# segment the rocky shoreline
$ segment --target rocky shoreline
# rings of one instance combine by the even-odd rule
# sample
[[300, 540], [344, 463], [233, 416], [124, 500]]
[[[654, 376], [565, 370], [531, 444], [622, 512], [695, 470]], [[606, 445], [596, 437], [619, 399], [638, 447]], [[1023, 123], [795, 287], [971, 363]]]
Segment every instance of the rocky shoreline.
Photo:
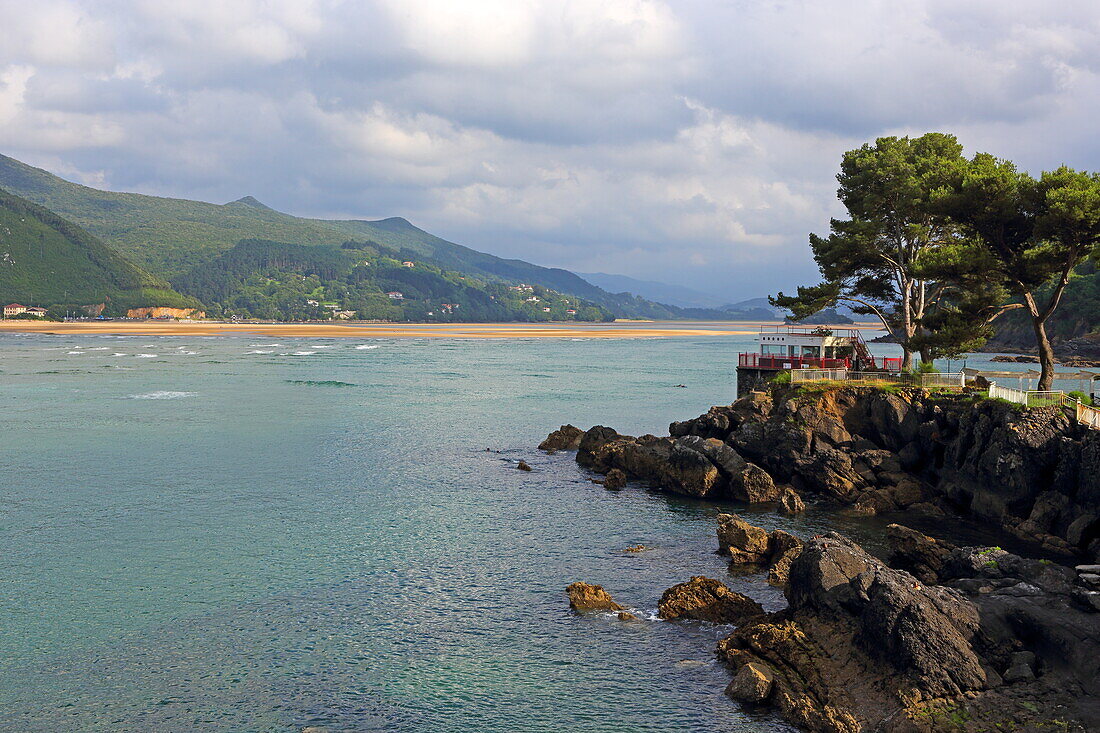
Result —
[[[698, 576], [667, 590], [659, 606], [661, 619], [687, 618], [737, 625], [716, 652], [731, 668], [730, 696], [749, 706], [770, 706], [799, 727], [811, 731], [1094, 730], [1100, 728], [1100, 462], [1100, 431], [1088, 431], [1054, 408], [1020, 411], [1009, 405], [965, 395], [851, 387], [812, 389], [777, 386], [671, 426], [668, 436], [626, 436], [601, 425], [585, 431], [564, 425], [539, 446], [545, 451], [576, 450], [577, 463], [602, 475], [609, 489], [634, 481], [668, 492], [707, 499], [750, 503], [773, 502], [780, 512], [798, 513], [806, 496], [849, 513], [961, 514], [1034, 543], [1036, 553], [1055, 559], [1028, 559], [996, 547], [957, 547], [896, 523], [887, 528], [889, 556], [878, 559], [838, 533], [803, 538], [754, 526], [735, 515], [719, 515], [717, 551], [730, 557], [732, 573], [767, 573], [768, 582], [783, 589], [789, 607], [772, 614], [713, 579]], [[584, 611], [582, 584], [573, 584], [569, 593], [575, 609]], [[623, 610], [607, 595], [605, 611]]]

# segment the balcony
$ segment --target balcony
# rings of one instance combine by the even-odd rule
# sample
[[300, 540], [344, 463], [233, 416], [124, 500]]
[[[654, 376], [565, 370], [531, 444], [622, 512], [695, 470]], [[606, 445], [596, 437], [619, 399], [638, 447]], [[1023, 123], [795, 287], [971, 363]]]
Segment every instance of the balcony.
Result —
[[900, 371], [902, 362], [901, 358], [879, 357], [869, 357], [856, 360], [852, 358], [837, 358], [798, 356], [788, 356], [741, 352], [739, 356], [738, 367], [744, 367], [778, 371], [783, 370], [808, 368], [817, 369], [851, 369], [855, 367], [864, 370], [883, 370], [893, 372]]

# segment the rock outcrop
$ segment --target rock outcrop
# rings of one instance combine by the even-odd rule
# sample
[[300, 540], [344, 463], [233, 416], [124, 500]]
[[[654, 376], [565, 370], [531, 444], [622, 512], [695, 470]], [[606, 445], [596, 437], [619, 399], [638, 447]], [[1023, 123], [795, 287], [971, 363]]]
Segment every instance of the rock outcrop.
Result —
[[538, 447], [539, 449], [549, 453], [566, 450], [577, 450], [584, 435], [584, 431], [570, 424], [566, 424], [561, 426], [558, 430], [551, 432], [548, 436]]
[[624, 607], [616, 603], [611, 596], [602, 586], [579, 582], [575, 582], [568, 586], [566, 590], [569, 598], [570, 608], [577, 612], [598, 611], [625, 611]]
[[[1074, 592], [1086, 586], [1079, 572], [1047, 562], [1025, 559], [996, 548], [950, 548], [904, 527], [891, 526], [893, 559], [938, 575], [946, 585], [937, 585], [887, 565], [836, 533], [810, 539], [791, 565], [786, 610], [749, 620], [719, 644], [719, 653], [736, 671], [728, 692], [739, 701], [775, 705], [789, 721], [811, 731], [1015, 730], [1056, 726], [1066, 730], [1086, 730], [1100, 712], [1100, 623], [1074, 599]], [[771, 673], [771, 684], [764, 683], [761, 672]]]
[[598, 425], [579, 439], [578, 462], [603, 474], [616, 467], [628, 477], [674, 493], [704, 498], [779, 503], [785, 512], [798, 511], [795, 495], [812, 495], [851, 508], [856, 514], [869, 515], [905, 509], [929, 514], [958, 513], [969, 515], [1044, 545], [1047, 550], [1080, 556], [1091, 562], [1100, 562], [1100, 431], [1086, 429], [1057, 408], [1019, 410], [1008, 404], [961, 395], [936, 395], [913, 389], [895, 393], [861, 386], [809, 391], [776, 386], [770, 394], [755, 393], [727, 406], [715, 407], [695, 419], [670, 424], [668, 438], [649, 435], [634, 438]]
[[667, 620], [682, 619], [692, 619], [721, 624], [739, 624], [750, 618], [763, 614], [763, 608], [755, 601], [730, 589], [718, 580], [696, 575], [690, 581], [673, 586], [664, 592], [658, 606], [660, 618]]
[[737, 515], [719, 514], [717, 520], [717, 530], [719, 554], [731, 556], [731, 565], [742, 566], [749, 570], [766, 568], [768, 572], [768, 582], [779, 587], [786, 586], [790, 565], [802, 550], [802, 542], [796, 536], [781, 530], [769, 531], [747, 522]]

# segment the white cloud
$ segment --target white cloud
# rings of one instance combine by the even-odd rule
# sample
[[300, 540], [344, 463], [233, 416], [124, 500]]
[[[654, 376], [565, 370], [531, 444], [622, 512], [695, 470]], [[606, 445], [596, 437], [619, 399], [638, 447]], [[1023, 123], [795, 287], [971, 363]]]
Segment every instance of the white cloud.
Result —
[[1022, 0], [815, 1], [615, 0], [372, 0], [189, 0], [0, 0], [0, 149], [68, 176], [113, 188], [226, 201], [250, 193], [279, 208], [306, 214], [403, 215], [442, 235], [494, 252], [584, 271], [599, 270], [760, 294], [811, 275], [805, 235], [824, 229], [837, 210], [834, 176], [841, 152], [879, 134], [954, 130], [971, 149], [989, 149], [1036, 169], [1064, 163], [1100, 169], [1100, 145], [1091, 134], [1100, 101], [1100, 5], [1080, 0], [1043, 4]]

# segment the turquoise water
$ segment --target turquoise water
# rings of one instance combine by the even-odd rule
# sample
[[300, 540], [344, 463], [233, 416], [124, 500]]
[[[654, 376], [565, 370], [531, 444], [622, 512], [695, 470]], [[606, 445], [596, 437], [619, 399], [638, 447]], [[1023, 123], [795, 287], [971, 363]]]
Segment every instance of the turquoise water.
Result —
[[[645, 618], [653, 615], [662, 590], [697, 573], [718, 577], [773, 609], [784, 605], [778, 592], [758, 578], [733, 578], [714, 551], [714, 515], [727, 507], [666, 497], [636, 488], [611, 493], [591, 483], [568, 454], [544, 456], [533, 447], [560, 423], [612, 425], [626, 433], [666, 432], [668, 423], [733, 399], [736, 352], [751, 348], [749, 337], [630, 340], [386, 340], [2, 335], [0, 339], [0, 477], [0, 728], [24, 730], [296, 731], [310, 724], [336, 730], [451, 731], [551, 731], [788, 730], [774, 718], [749, 716], [721, 695], [729, 674], [713, 660], [714, 643], [730, 629], [697, 624], [623, 623], [607, 615], [577, 616], [569, 612], [563, 588], [575, 579], [599, 583]], [[799, 519], [760, 515], [758, 523], [808, 534], [844, 521], [812, 510]], [[875, 543], [874, 523], [844, 528]], [[640, 542], [655, 549], [637, 555], [621, 551]], [[521, 457], [534, 465], [532, 474], [514, 470]]]

